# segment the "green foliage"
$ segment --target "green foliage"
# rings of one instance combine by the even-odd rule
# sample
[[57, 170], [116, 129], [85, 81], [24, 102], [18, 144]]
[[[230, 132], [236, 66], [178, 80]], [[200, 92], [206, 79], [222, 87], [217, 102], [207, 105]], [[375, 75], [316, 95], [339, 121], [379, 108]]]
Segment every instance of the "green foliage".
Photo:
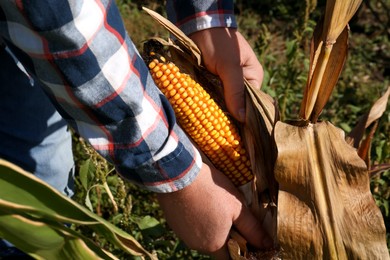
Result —
[[371, 183], [371, 189], [373, 193], [376, 203], [381, 210], [385, 218], [385, 224], [387, 228], [387, 232], [386, 236], [387, 240], [387, 244], [390, 252], [390, 234], [389, 230], [390, 226], [390, 177], [390, 171], [387, 171], [380, 175], [378, 175], [373, 177]]
[[0, 218], [1, 222], [0, 229], [0, 237], [6, 239], [25, 252], [38, 259], [75, 259], [75, 257], [83, 259], [113, 259], [111, 253], [102, 249], [81, 233], [75, 231], [70, 225], [90, 227], [95, 233], [100, 235], [125, 252], [132, 255], [156, 257], [146, 252], [134, 238], [117, 227], [82, 207], [77, 203], [60, 193], [50, 186], [33, 175], [10, 163], [0, 159], [0, 199]]

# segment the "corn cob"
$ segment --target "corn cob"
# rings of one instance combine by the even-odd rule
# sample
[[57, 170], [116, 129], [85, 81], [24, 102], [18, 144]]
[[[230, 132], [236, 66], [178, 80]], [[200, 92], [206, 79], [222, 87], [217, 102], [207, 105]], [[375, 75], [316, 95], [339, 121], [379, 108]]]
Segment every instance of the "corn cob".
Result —
[[250, 166], [250, 162], [247, 156], [236, 127], [217, 104], [204, 89], [187, 74], [181, 73], [179, 68], [173, 62], [167, 62], [165, 58], [161, 56], [157, 57], [154, 53], [151, 53], [152, 59], [148, 65], [152, 76], [156, 84], [162, 92], [168, 99], [174, 110], [179, 123], [184, 130], [195, 142], [215, 166], [218, 169], [222, 172], [237, 186], [243, 185], [253, 179], [253, 175]]

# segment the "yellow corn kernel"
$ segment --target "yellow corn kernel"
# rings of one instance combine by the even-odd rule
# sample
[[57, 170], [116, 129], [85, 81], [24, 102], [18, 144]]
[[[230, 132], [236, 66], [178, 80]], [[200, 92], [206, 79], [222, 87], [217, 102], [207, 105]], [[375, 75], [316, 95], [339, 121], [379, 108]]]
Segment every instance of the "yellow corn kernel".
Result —
[[188, 75], [180, 72], [180, 70], [174, 63], [166, 62], [166, 58], [160, 57], [159, 59], [155, 58], [148, 64], [152, 77], [157, 85], [168, 99], [174, 109], [178, 122], [184, 130], [197, 144], [200, 148], [219, 170], [229, 177], [233, 183], [237, 186], [243, 185], [253, 179], [253, 175], [251, 171], [249, 158], [247, 156], [236, 127], [217, 104], [203, 88]]

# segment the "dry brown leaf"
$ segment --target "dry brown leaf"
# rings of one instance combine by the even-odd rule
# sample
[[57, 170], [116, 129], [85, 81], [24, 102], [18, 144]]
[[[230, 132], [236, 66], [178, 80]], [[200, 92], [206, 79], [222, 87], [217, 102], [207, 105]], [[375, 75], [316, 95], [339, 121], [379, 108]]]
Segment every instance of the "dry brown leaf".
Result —
[[244, 140], [250, 156], [253, 171], [257, 179], [256, 183], [258, 192], [263, 192], [267, 189], [272, 189], [271, 193], [275, 196], [276, 192], [273, 188], [275, 181], [269, 178], [273, 178], [273, 167], [276, 156], [276, 151], [273, 136], [273, 129], [275, 124], [279, 119], [279, 112], [277, 108], [276, 103], [271, 97], [260, 90], [254, 89], [247, 81], [246, 84], [247, 94], [246, 101], [246, 123], [243, 128]]
[[349, 143], [355, 147], [355, 148], [359, 148], [360, 143], [363, 136], [366, 128], [370, 126], [372, 123], [380, 118], [386, 110], [386, 109], [390, 94], [390, 87], [388, 87], [387, 90], [383, 96], [376, 101], [368, 113], [364, 115], [360, 118], [358, 123], [352, 131], [348, 134], [347, 141]]
[[144, 12], [145, 11], [151, 16], [165, 28], [174, 36], [178, 39], [177, 43], [179, 44], [183, 44], [184, 45], [179, 47], [181, 47], [181, 49], [189, 51], [197, 62], [198, 65], [201, 65], [201, 53], [199, 49], [195, 43], [186, 35], [170, 21], [156, 12], [147, 8], [143, 7]]
[[357, 154], [356, 150], [345, 142], [343, 131], [326, 122], [314, 124], [310, 124], [306, 127], [299, 127], [278, 122], [275, 128], [275, 139], [278, 149], [278, 156], [275, 167], [275, 177], [279, 183], [278, 212], [278, 236], [284, 259], [390, 259], [386, 243], [386, 232], [382, 215], [370, 192], [368, 171], [364, 162]]
[[276, 159], [276, 147], [274, 142], [273, 133], [274, 125], [279, 119], [279, 112], [276, 103], [271, 97], [260, 90], [255, 89], [246, 81], [246, 88], [247, 92], [246, 101], [246, 122], [243, 128], [243, 137], [251, 162], [252, 171], [255, 177], [255, 186], [253, 190], [252, 202], [251, 206], [253, 211], [260, 221], [267, 232], [274, 240], [274, 244], [277, 245], [277, 207], [276, 209], [277, 199], [278, 185], [274, 177], [273, 172], [274, 163]]
[[358, 152], [359, 157], [363, 159], [365, 162], [368, 169], [371, 169], [371, 159], [370, 155], [371, 147], [371, 143], [374, 137], [374, 135], [378, 126], [378, 121], [376, 121], [373, 125], [366, 137], [361, 143], [357, 152]]
[[301, 118], [315, 123], [323, 108], [327, 102], [332, 91], [338, 79], [345, 62], [347, 51], [348, 32], [346, 32], [348, 23], [357, 10], [361, 3], [361, 0], [327, 0], [325, 15], [323, 22], [319, 23], [315, 30], [311, 47], [311, 58], [310, 69], [308, 79], [304, 93], [304, 98], [301, 105], [300, 114]]
[[331, 48], [332, 55], [327, 52], [329, 47], [326, 47], [321, 40], [321, 37], [323, 24], [319, 23], [316, 28], [313, 37], [311, 45], [311, 63], [309, 76], [305, 90], [300, 113], [301, 117], [305, 119], [310, 119], [311, 122], [316, 122], [324, 107], [328, 101], [331, 94], [338, 80], [344, 65], [347, 56], [348, 44], [348, 28], [346, 27], [339, 37], [336, 43]]
[[310, 118], [310, 122], [316, 122], [323, 109], [328, 101], [339, 78], [345, 63], [347, 57], [348, 45], [348, 35], [349, 31], [346, 26], [343, 32], [342, 32], [337, 41], [333, 46], [332, 50], [332, 54], [329, 58], [322, 80], [316, 101], [313, 108]]
[[323, 38], [326, 44], [326, 45], [334, 43], [347, 25], [350, 20], [355, 13], [358, 9], [361, 4], [362, 0], [327, 0], [325, 13], [324, 26]]
[[390, 163], [382, 163], [384, 164], [376, 165], [371, 166], [370, 173], [370, 178], [371, 178], [381, 173], [390, 169]]

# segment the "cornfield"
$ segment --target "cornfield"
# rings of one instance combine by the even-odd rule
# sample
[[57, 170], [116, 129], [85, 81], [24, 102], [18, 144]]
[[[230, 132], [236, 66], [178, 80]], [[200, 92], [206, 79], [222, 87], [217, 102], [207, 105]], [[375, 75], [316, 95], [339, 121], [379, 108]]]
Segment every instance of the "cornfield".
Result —
[[[305, 1], [305, 23], [297, 25], [296, 39], [286, 43], [288, 63], [298, 62], [297, 50], [300, 43], [310, 42], [310, 54], [307, 58], [307, 76], [293, 69], [280, 70], [280, 74], [266, 73], [262, 90], [254, 89], [245, 79], [247, 108], [246, 123], [242, 124], [227, 115], [220, 80], [203, 68], [200, 52], [196, 45], [177, 28], [158, 13], [144, 9], [153, 20], [152, 31], [153, 39], [143, 42], [144, 56], [158, 85], [166, 88], [180, 81], [182, 87], [162, 91], [171, 100], [181, 126], [201, 149], [207, 159], [228, 176], [241, 189], [252, 209], [274, 240], [274, 248], [269, 251], [253, 251], [238, 233], [232, 232], [228, 243], [231, 259], [389, 259], [389, 244], [383, 216], [379, 208], [389, 211], [388, 200], [380, 204], [374, 200], [370, 183], [375, 176], [388, 171], [389, 163], [374, 164], [371, 157], [380, 118], [387, 114], [386, 109], [390, 93], [389, 81], [384, 80], [381, 94], [361, 118], [351, 118], [351, 122], [331, 122], [325, 117], [334, 112], [326, 106], [343, 83], [343, 70], [348, 62], [347, 54], [352, 34], [348, 24], [362, 5], [362, 1], [328, 0], [323, 13], [312, 27], [308, 26], [310, 13], [316, 11], [317, 1]], [[104, 259], [208, 259], [208, 257], [187, 249], [168, 229], [152, 195], [123, 182], [115, 173], [114, 169], [75, 135], [76, 148], [81, 150], [76, 157], [78, 165], [77, 193], [73, 200], [64, 197], [46, 184], [8, 162], [0, 161], [0, 204], [1, 222], [0, 235], [37, 259], [63, 258]], [[254, 44], [255, 49], [261, 53], [260, 58], [266, 61], [271, 39], [267, 27], [260, 25], [251, 35], [262, 35]], [[281, 85], [277, 77], [286, 72], [290, 82], [283, 82], [284, 95], [278, 96], [270, 85]], [[132, 2], [117, 1], [125, 20]], [[292, 99], [293, 85], [303, 85], [305, 90]], [[187, 100], [188, 96], [206, 98], [195, 105], [196, 98]], [[169, 32], [177, 37], [175, 42], [166, 37]], [[338, 104], [353, 109], [358, 109], [350, 104]], [[160, 4], [150, 4], [161, 12]], [[53, 198], [49, 204], [43, 203], [47, 197]], [[290, 106], [292, 101], [299, 102], [300, 106]], [[293, 115], [295, 119], [287, 119], [286, 114]], [[207, 119], [201, 115], [206, 109]], [[182, 86], [191, 86], [192, 92]], [[243, 21], [243, 28], [250, 26]], [[383, 134], [388, 143], [388, 134]], [[150, 215], [141, 215], [150, 210]]]

